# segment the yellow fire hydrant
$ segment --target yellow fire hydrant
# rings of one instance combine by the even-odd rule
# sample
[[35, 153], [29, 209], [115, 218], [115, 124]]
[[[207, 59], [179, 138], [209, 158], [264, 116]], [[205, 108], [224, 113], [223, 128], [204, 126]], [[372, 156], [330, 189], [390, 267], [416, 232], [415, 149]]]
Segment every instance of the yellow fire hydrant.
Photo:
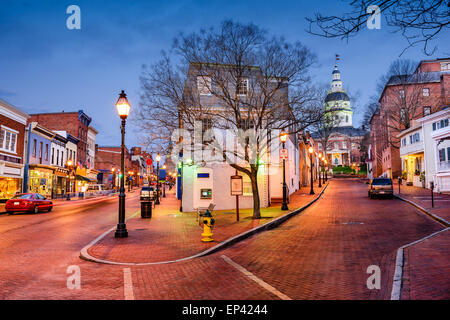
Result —
[[215, 221], [210, 211], [206, 210], [205, 214], [201, 214], [204, 228], [202, 235], [201, 233], [202, 238], [201, 241], [206, 242], [210, 242], [215, 240], [212, 238], [213, 234], [212, 231]]

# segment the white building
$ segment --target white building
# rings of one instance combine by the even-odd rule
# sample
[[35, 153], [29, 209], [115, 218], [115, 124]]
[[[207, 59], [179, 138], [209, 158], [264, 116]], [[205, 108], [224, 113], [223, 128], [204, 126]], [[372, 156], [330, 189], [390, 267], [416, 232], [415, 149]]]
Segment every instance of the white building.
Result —
[[400, 139], [400, 153], [403, 179], [406, 180], [406, 184], [424, 188], [426, 182], [425, 179], [425, 175], [426, 171], [424, 157], [424, 133], [421, 123], [414, 125], [408, 129], [403, 131], [396, 136]]
[[450, 108], [445, 108], [445, 109], [422, 118], [417, 121], [422, 124], [422, 130], [424, 138], [425, 169], [426, 187], [429, 188], [431, 181], [434, 181], [436, 192], [450, 192], [450, 128], [449, 124], [450, 112]]
[[98, 132], [96, 129], [91, 126], [88, 127], [87, 140], [87, 163], [88, 169], [94, 169], [95, 167], [95, 154], [96, 134], [97, 136]]

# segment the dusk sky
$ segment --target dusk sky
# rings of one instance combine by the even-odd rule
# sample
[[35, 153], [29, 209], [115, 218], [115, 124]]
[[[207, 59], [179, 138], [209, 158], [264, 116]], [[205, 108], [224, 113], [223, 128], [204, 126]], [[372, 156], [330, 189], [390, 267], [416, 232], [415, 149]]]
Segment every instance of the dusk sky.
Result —
[[[304, 31], [309, 26], [304, 18], [318, 12], [325, 14], [337, 14], [346, 8], [348, 4], [338, 1], [236, 1], [115, 1], [45, 0], [25, 1], [1, 0], [0, 23], [0, 97], [28, 113], [70, 111], [82, 109], [93, 118], [92, 124], [99, 132], [97, 139], [98, 145], [120, 145], [119, 120], [114, 105], [122, 88], [127, 92], [132, 108], [138, 106], [139, 78], [142, 64], [152, 64], [160, 58], [162, 50], [169, 50], [173, 39], [180, 31], [187, 32], [196, 31], [203, 27], [218, 26], [225, 18], [245, 23], [252, 22], [276, 35], [283, 35], [289, 42], [301, 41], [317, 54], [318, 63], [312, 71], [315, 81], [321, 83], [330, 81], [336, 52], [341, 57], [340, 66], [345, 89], [360, 93], [359, 105], [364, 105], [374, 92], [377, 80], [387, 69], [390, 63], [397, 58], [407, 44], [401, 34], [392, 34], [382, 20], [381, 30], [365, 30], [348, 42], [337, 39], [327, 39], [311, 35]], [[448, 31], [439, 35], [439, 40], [433, 43], [439, 47], [433, 56], [425, 56], [421, 45], [408, 49], [402, 58], [416, 60], [450, 57], [450, 35]], [[66, 26], [66, 8], [73, 3], [81, 8], [81, 30], [69, 30]], [[137, 133], [131, 124], [127, 133], [127, 146], [140, 145]], [[358, 126], [362, 117], [362, 110], [358, 109], [353, 123]]]

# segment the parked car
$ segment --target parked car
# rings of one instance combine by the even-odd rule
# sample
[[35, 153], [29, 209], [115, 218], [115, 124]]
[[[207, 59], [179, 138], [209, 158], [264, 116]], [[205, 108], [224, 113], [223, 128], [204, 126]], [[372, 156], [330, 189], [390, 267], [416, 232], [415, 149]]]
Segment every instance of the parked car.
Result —
[[52, 201], [47, 199], [43, 196], [37, 193], [26, 193], [24, 194], [18, 194], [13, 197], [6, 202], [5, 206], [5, 210], [8, 214], [12, 214], [15, 212], [30, 212], [37, 213], [41, 211], [46, 211], [50, 212], [53, 207]]
[[375, 178], [370, 181], [368, 192], [368, 196], [372, 199], [374, 199], [376, 195], [377, 196], [383, 195], [393, 198], [393, 187], [392, 180], [388, 178]]
[[102, 191], [106, 190], [106, 189], [105, 185], [101, 184], [92, 184], [88, 185], [87, 191]]
[[155, 194], [155, 190], [153, 186], [143, 186], [140, 192], [140, 200], [154, 200]]

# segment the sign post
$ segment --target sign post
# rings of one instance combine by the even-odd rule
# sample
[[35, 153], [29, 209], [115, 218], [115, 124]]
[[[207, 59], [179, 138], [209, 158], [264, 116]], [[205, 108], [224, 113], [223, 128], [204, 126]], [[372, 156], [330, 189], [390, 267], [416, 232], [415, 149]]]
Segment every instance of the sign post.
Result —
[[243, 181], [242, 176], [237, 175], [237, 169], [234, 176], [231, 176], [230, 182], [231, 190], [231, 195], [236, 197], [236, 221], [239, 221], [239, 195], [243, 195]]

